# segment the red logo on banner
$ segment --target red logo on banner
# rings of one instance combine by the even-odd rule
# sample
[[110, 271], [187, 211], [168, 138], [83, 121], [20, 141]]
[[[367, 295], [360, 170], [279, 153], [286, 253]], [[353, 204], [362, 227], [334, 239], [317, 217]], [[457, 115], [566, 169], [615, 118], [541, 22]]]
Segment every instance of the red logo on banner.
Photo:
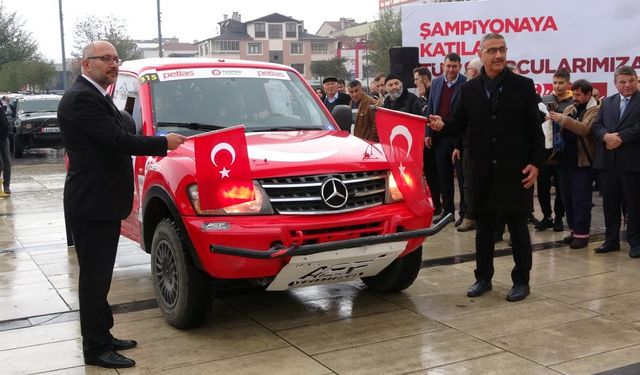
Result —
[[389, 162], [392, 173], [398, 187], [410, 209], [417, 215], [421, 216], [425, 214], [427, 207], [427, 188], [422, 177], [423, 173], [423, 154], [426, 118], [377, 107], [376, 112], [376, 125], [385, 156]]
[[196, 178], [200, 202], [200, 207], [204, 210], [221, 208], [249, 201], [254, 199], [253, 183], [251, 176], [249, 160], [244, 131], [244, 126], [237, 126], [227, 129], [205, 133], [194, 137], [194, 143], [196, 167]]

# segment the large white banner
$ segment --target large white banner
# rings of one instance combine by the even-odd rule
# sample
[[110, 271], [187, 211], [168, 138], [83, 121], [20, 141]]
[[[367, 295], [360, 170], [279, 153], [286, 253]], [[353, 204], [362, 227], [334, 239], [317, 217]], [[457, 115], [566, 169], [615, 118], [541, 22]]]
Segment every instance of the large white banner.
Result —
[[571, 80], [588, 79], [604, 95], [617, 92], [613, 83], [613, 71], [621, 65], [629, 65], [638, 71], [640, 67], [640, 6], [638, 0], [487, 0], [465, 2], [411, 4], [402, 6], [402, 24], [403, 46], [415, 46], [419, 48], [420, 63], [430, 68], [435, 77], [443, 74], [441, 64], [448, 53], [455, 52], [462, 55], [463, 65], [478, 55], [480, 37], [490, 32], [497, 32], [505, 37], [508, 48], [507, 56], [509, 61], [516, 64], [522, 74], [534, 80], [539, 94], [546, 95], [552, 91], [552, 75], [558, 68], [565, 68], [571, 72]]

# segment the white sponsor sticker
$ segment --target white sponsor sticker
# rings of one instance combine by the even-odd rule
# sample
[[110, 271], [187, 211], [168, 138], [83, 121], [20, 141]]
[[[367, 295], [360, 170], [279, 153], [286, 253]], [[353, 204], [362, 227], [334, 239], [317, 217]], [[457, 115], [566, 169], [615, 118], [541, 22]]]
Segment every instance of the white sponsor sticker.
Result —
[[347, 281], [375, 275], [385, 268], [402, 253], [406, 247], [407, 241], [398, 242], [331, 251], [304, 256], [292, 256], [290, 263], [283, 268], [266, 290], [286, 290], [291, 288], [314, 285]]
[[286, 71], [270, 69], [242, 68], [215, 68], [186, 68], [157, 71], [157, 79], [160, 81], [168, 81], [190, 79], [217, 78], [258, 78], [284, 80], [291, 80]]

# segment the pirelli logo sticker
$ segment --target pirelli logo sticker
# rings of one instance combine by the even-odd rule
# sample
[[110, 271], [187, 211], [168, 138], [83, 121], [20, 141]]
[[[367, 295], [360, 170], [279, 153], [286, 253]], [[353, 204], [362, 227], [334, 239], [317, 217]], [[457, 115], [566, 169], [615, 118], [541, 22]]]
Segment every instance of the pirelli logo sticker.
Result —
[[[185, 68], [181, 69], [177, 69], [158, 71], [155, 77], [149, 77], [149, 80], [169, 81], [191, 79], [218, 78], [258, 78], [265, 79], [290, 80], [290, 76], [284, 71], [272, 69], [240, 68]], [[149, 75], [144, 75], [141, 80], [141, 84], [148, 81], [142, 81], [142, 79]]]

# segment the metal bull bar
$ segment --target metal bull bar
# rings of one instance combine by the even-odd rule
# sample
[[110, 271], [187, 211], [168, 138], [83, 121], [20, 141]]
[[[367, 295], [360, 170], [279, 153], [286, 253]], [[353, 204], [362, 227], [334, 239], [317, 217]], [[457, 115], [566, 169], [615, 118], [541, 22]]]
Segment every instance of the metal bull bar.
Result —
[[358, 247], [366, 245], [371, 245], [401, 241], [421, 237], [427, 237], [432, 236], [441, 231], [445, 226], [451, 222], [453, 217], [451, 213], [440, 220], [435, 226], [411, 231], [394, 233], [374, 236], [329, 242], [299, 246], [295, 245], [288, 247], [276, 247], [266, 250], [245, 249], [214, 244], [210, 245], [210, 252], [215, 253], [257, 259], [272, 259], [295, 256], [306, 255], [325, 252], [342, 249]]

